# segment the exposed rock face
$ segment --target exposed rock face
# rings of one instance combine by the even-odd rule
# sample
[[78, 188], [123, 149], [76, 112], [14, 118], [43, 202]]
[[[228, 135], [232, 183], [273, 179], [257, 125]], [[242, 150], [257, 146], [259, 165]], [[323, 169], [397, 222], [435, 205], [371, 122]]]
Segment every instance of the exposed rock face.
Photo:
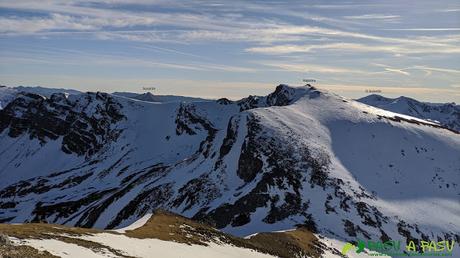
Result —
[[286, 106], [294, 102], [303, 97], [314, 98], [318, 97], [322, 93], [315, 88], [309, 85], [307, 88], [297, 89], [287, 86], [289, 85], [281, 84], [276, 87], [274, 92], [268, 95], [263, 97], [255, 96], [250, 96], [239, 101], [237, 103], [240, 107], [240, 111], [263, 107], [280, 106]]
[[121, 105], [113, 101], [112, 97], [105, 93], [88, 93], [83, 95], [78, 98], [67, 98], [64, 94], [58, 93], [53, 94], [49, 99], [39, 95], [31, 93], [24, 93], [19, 96], [0, 111], [0, 133], [7, 129], [9, 136], [15, 138], [27, 133], [30, 139], [38, 139], [43, 145], [49, 140], [55, 140], [62, 137], [62, 151], [69, 154], [74, 153], [78, 155], [83, 155], [90, 156], [100, 150], [104, 144], [117, 139], [120, 131], [111, 129], [112, 125], [125, 117], [120, 111]]
[[256, 138], [260, 130], [254, 116], [249, 119], [247, 126], [248, 132], [245, 140], [243, 143], [241, 150], [241, 154], [239, 158], [238, 165], [237, 175], [246, 182], [250, 182], [255, 178], [257, 174], [261, 172], [263, 163], [257, 150], [261, 147], [259, 142]]
[[9, 239], [6, 235], [0, 234], [0, 246], [7, 246], [11, 245], [11, 241]]
[[152, 93], [148, 92], [147, 93], [136, 95], [138, 96], [133, 97], [133, 98], [144, 101], [155, 102], [157, 101], [155, 97]]
[[216, 102], [222, 105], [228, 105], [233, 103], [234, 102], [226, 98], [222, 98], [217, 100], [216, 101]]

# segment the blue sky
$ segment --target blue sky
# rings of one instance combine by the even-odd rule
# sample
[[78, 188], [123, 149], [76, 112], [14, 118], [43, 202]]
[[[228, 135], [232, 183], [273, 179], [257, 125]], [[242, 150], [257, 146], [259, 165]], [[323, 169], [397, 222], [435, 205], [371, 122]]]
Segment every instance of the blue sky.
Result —
[[239, 98], [252, 94], [262, 95], [272, 91], [278, 83], [299, 85], [304, 77], [317, 79], [316, 86], [350, 97], [366, 96], [365, 90], [381, 90], [384, 95], [391, 96], [405, 95], [428, 101], [460, 101], [460, 1], [452, 1], [214, 1], [140, 0], [124, 1], [120, 0], [90, 1], [85, 0], [9, 1], [0, 0], [0, 84], [12, 86], [23, 85], [37, 85], [95, 91], [125, 91], [142, 92], [142, 87], [156, 87], [159, 94], [177, 94], [194, 96]]

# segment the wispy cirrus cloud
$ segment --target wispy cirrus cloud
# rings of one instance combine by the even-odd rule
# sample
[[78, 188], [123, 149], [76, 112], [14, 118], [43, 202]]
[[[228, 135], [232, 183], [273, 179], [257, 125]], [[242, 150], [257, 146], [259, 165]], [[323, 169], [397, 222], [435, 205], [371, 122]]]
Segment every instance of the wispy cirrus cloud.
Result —
[[376, 14], [364, 14], [364, 15], [346, 16], [344, 16], [344, 18], [351, 19], [390, 19], [398, 18], [402, 17], [398, 15], [394, 15]]
[[397, 20], [401, 18], [401, 16], [399, 15], [395, 15], [377, 14], [365, 14], [361, 15], [345, 16], [343, 17], [346, 19], [367, 20]]
[[441, 9], [435, 11], [439, 12], [460, 12], [460, 8], [449, 8], [445, 9]]
[[386, 71], [394, 73], [396, 73], [408, 76], [411, 74], [403, 69], [386, 68], [385, 69], [384, 67], [385, 71]]
[[410, 69], [408, 68], [395, 68], [387, 65], [376, 63], [371, 64], [378, 67], [383, 67], [384, 71], [383, 71], [379, 73], [383, 73], [387, 72], [399, 74], [407, 76], [410, 76], [410, 73], [406, 71]]
[[427, 71], [432, 71], [444, 73], [455, 74], [460, 74], [460, 70], [445, 68], [434, 67], [424, 66], [419, 65], [417, 66], [410, 67], [407, 69], [417, 69]]
[[[456, 74], [460, 73], [460, 70], [452, 69], [447, 68], [433, 67], [422, 65], [413, 65], [415, 66], [410, 66], [403, 68], [399, 68], [399, 70], [413, 70], [432, 71], [446, 73]], [[380, 67], [397, 69], [393, 67], [388, 65], [376, 63], [372, 63], [372, 65]]]
[[401, 31], [460, 31], [460, 28], [396, 28], [398, 29], [393, 28], [391, 29], [386, 29], [384, 30]]
[[419, 41], [415, 40], [412, 42], [401, 44], [384, 45], [353, 43], [333, 43], [327, 44], [295, 45], [291, 44], [255, 47], [247, 48], [246, 51], [249, 52], [260, 53], [273, 55], [297, 53], [308, 53], [318, 51], [347, 51], [355, 53], [368, 52], [390, 53], [395, 54], [417, 54], [440, 53], [460, 53], [460, 49], [457, 45], [431, 42], [433, 44], [439, 44], [439, 47], [428, 46], [431, 44], [423, 39]]
[[59, 14], [50, 14], [50, 17], [34, 17], [30, 18], [10, 17], [0, 17], [0, 33], [22, 33], [26, 34], [48, 30], [53, 30], [57, 29], [66, 30], [88, 30], [95, 29], [94, 24], [81, 22], [70, 16], [63, 15]]

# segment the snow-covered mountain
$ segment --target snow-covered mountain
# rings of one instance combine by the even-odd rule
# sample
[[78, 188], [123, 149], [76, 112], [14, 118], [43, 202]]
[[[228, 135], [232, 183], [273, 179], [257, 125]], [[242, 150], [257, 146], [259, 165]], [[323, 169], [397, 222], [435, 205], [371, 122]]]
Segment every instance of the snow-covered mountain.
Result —
[[430, 103], [417, 101], [417, 100], [401, 96], [397, 98], [388, 98], [375, 94], [373, 94], [357, 100], [362, 103], [386, 110], [407, 115], [427, 120], [435, 121], [448, 128], [460, 132], [460, 105], [456, 105], [455, 103]]
[[113, 229], [127, 226], [153, 210], [161, 208], [210, 224], [225, 232], [240, 236], [263, 232], [292, 229], [300, 225], [326, 238], [347, 241], [359, 239], [454, 239], [460, 242], [460, 208], [458, 204], [460, 175], [460, 135], [436, 123], [376, 108], [310, 87], [292, 87], [280, 84], [273, 93], [263, 97], [252, 96], [238, 101], [223, 99], [212, 101], [157, 103], [102, 93], [84, 93], [77, 95], [53, 94], [49, 98], [30, 93], [20, 93], [0, 113], [0, 221], [11, 223], [38, 221], [74, 226]]
[[[58, 93], [62, 93], [68, 95], [78, 95], [83, 93], [77, 90], [60, 88], [50, 88], [38, 86], [23, 86], [11, 87], [0, 85], [0, 109], [4, 108], [10, 102], [15, 99], [18, 94], [25, 93], [31, 93], [39, 95], [50, 98], [52, 94]], [[171, 102], [195, 102], [212, 101], [207, 99], [191, 97], [184, 96], [164, 95], [155, 95], [149, 92], [144, 93], [122, 92], [113, 92], [112, 95], [121, 96], [128, 98], [150, 102], [158, 102], [162, 103]]]

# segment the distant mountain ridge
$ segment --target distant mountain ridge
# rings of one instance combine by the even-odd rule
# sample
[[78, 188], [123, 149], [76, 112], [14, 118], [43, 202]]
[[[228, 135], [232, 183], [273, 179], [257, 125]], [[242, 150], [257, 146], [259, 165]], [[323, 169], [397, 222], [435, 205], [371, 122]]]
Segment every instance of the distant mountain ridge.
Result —
[[[22, 92], [31, 93], [43, 96], [49, 98], [52, 94], [57, 93], [62, 93], [70, 95], [76, 95], [84, 93], [78, 90], [59, 88], [51, 88], [39, 86], [20, 86], [12, 87], [0, 85], [0, 109], [4, 108], [7, 104], [15, 98], [18, 94]], [[110, 94], [121, 96], [133, 99], [150, 102], [159, 102], [163, 103], [168, 102], [184, 102], [207, 101], [211, 101], [211, 100], [202, 98], [182, 96], [168, 95], [159, 95], [153, 94], [149, 92], [144, 93], [122, 92], [114, 92]]]
[[114, 92], [113, 95], [121, 96], [138, 100], [150, 102], [159, 102], [163, 103], [168, 102], [186, 102], [207, 101], [212, 101], [206, 99], [200, 98], [183, 96], [167, 95], [159, 95], [153, 94], [149, 92], [143, 93], [119, 92]]
[[397, 98], [389, 98], [374, 94], [373, 94], [368, 96], [358, 99], [359, 102], [379, 108], [390, 111], [432, 121], [438, 121], [441, 125], [460, 132], [460, 105], [456, 105], [455, 103], [435, 103], [421, 102], [414, 99], [402, 96]]

